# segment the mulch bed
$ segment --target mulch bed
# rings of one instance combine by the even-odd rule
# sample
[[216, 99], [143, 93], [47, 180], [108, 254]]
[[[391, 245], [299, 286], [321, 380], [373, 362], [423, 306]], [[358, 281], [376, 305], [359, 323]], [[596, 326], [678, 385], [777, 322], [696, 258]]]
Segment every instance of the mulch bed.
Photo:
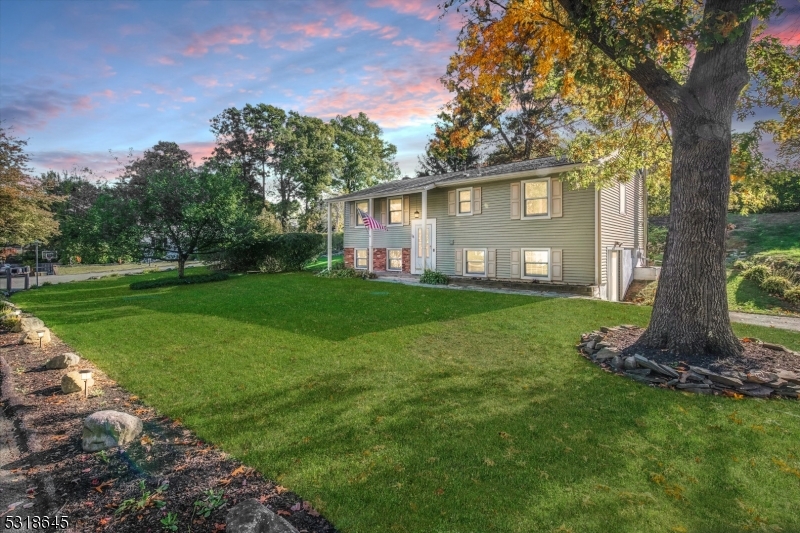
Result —
[[[70, 531], [79, 532], [163, 532], [161, 521], [170, 513], [178, 513], [178, 530], [196, 533], [224, 531], [227, 510], [245, 499], [255, 498], [282, 516], [302, 533], [334, 533], [336, 529], [299, 496], [228, 457], [216, 447], [200, 441], [179, 422], [160, 415], [123, 389], [88, 361], [82, 359], [78, 366], [62, 370], [45, 370], [44, 365], [49, 358], [72, 350], [53, 335], [53, 342], [41, 349], [37, 346], [17, 344], [20, 334], [0, 329], [0, 355], [6, 360], [3, 395], [5, 415], [11, 417], [18, 430], [22, 459], [1, 467], [14, 475], [27, 477], [28, 499], [34, 505], [23, 512], [0, 509], [0, 517], [7, 514], [54, 515], [56, 511], [69, 516]], [[134, 414], [144, 422], [143, 435], [128, 446], [95, 453], [84, 453], [81, 447], [82, 420], [91, 413], [108, 409]], [[81, 393], [63, 394], [60, 387], [61, 377], [70, 370], [92, 369], [95, 384], [86, 400]], [[203, 517], [203, 511], [213, 504], [209, 491], [222, 495], [222, 505]]]
[[631, 346], [639, 339], [644, 330], [639, 328], [611, 330], [607, 333], [605, 341], [621, 350], [623, 356], [633, 356], [635, 352], [659, 363], [672, 366], [682, 363], [694, 366], [704, 367], [716, 372], [725, 371], [737, 371], [746, 373], [759, 370], [770, 371], [777, 369], [800, 371], [800, 358], [792, 353], [770, 349], [764, 346], [756, 339], [743, 339], [744, 352], [739, 356], [722, 358], [700, 354], [677, 356], [673, 353], [666, 350], [646, 349], [638, 348], [634, 351]]

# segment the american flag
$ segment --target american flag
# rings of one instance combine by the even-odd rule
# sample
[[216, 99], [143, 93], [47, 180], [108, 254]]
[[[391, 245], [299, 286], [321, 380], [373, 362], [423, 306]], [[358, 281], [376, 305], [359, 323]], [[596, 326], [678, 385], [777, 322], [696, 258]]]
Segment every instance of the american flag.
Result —
[[389, 230], [386, 227], [363, 211], [357, 208], [359, 214], [364, 222], [366, 228], [371, 229], [377, 229], [387, 231]]

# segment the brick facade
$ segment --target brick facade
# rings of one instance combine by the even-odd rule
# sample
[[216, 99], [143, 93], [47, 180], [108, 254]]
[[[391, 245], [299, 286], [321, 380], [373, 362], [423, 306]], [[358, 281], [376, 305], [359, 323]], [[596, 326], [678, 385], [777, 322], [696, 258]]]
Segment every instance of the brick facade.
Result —
[[344, 264], [346, 268], [354, 268], [354, 248], [344, 248]]
[[386, 271], [386, 248], [373, 248], [373, 271]]
[[410, 268], [411, 264], [410, 253], [411, 252], [410, 248], [402, 248], [402, 272], [406, 273], [410, 273], [411, 269]]

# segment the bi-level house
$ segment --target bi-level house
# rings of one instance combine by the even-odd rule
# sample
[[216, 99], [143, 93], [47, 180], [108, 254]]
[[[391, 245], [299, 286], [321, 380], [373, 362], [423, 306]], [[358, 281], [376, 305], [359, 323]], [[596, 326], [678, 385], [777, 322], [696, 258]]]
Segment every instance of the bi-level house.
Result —
[[[605, 188], [588, 187], [571, 190], [562, 179], [562, 174], [583, 165], [551, 157], [445, 174], [392, 181], [353, 193], [332, 198], [328, 202], [344, 202], [344, 262], [348, 267], [398, 275], [419, 275], [428, 267], [456, 278], [477, 278], [547, 285], [559, 284], [587, 288], [598, 298], [621, 301], [633, 275], [634, 267], [643, 265], [646, 242], [646, 195], [643, 176], [639, 174]], [[367, 230], [357, 209], [369, 214], [387, 227], [388, 231]]]

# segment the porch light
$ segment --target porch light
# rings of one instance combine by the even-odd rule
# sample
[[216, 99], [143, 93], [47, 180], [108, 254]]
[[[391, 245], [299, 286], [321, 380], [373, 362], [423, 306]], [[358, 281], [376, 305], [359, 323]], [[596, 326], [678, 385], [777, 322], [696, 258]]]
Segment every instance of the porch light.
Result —
[[418, 210], [415, 210], [414, 215], [414, 219], [418, 219], [420, 218], [420, 214]]
[[42, 340], [44, 335], [44, 331], [37, 331], [37, 333], [40, 343], [40, 350], [42, 347]]
[[84, 383], [85, 395], [85, 399], [89, 398], [88, 397], [88, 380], [90, 380], [92, 376], [92, 372], [89, 370], [80, 370], [79, 373]]

